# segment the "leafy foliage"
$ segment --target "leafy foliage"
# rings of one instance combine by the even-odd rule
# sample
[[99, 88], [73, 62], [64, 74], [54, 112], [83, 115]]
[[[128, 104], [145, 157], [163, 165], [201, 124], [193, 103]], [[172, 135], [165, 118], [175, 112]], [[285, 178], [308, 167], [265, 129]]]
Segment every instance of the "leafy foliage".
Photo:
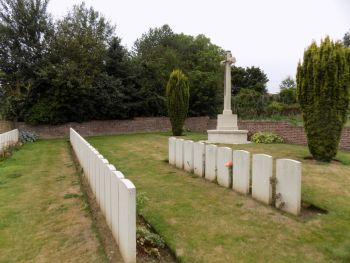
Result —
[[165, 247], [165, 243], [163, 239], [157, 234], [150, 231], [147, 227], [143, 226], [138, 226], [136, 232], [137, 243], [138, 251], [141, 251], [149, 257], [161, 258], [160, 257], [160, 253], [159, 249], [163, 248]]
[[168, 81], [168, 77], [174, 69], [179, 68], [188, 76], [188, 80], [191, 87], [189, 115], [194, 116], [208, 115], [213, 116], [217, 114], [222, 106], [223, 93], [222, 82], [223, 70], [220, 66], [220, 62], [224, 57], [224, 51], [219, 47], [212, 44], [208, 38], [203, 35], [199, 35], [195, 37], [183, 34], [175, 34], [167, 24], [161, 27], [151, 29], [139, 39], [135, 43], [133, 50], [133, 61], [137, 66], [138, 77], [139, 84], [142, 88], [144, 104], [144, 114], [151, 116], [162, 116], [166, 115], [166, 104], [164, 87]]
[[166, 87], [166, 92], [168, 113], [172, 127], [172, 131], [173, 135], [178, 136], [182, 135], [183, 130], [183, 126], [188, 112], [189, 102], [189, 86], [187, 77], [183, 74], [181, 70], [174, 70], [171, 74], [168, 83]]
[[240, 118], [251, 119], [257, 118], [257, 117], [266, 115], [266, 109], [272, 99], [272, 97], [268, 95], [263, 95], [252, 89], [242, 89], [239, 94], [233, 97], [234, 110]]
[[291, 76], [287, 76], [284, 80], [283, 79], [280, 85], [280, 90], [282, 91], [286, 89], [296, 89], [296, 85], [295, 81]]
[[267, 92], [266, 84], [269, 81], [266, 74], [258, 67], [253, 67], [255, 66], [245, 68], [233, 66], [231, 72], [233, 85], [232, 92], [233, 94], [237, 94], [243, 89], [250, 89], [255, 91], [261, 94], [266, 94]]
[[34, 142], [39, 139], [39, 135], [34, 132], [27, 131], [21, 130], [19, 133], [19, 140], [23, 143], [30, 142]]
[[282, 137], [277, 134], [269, 132], [260, 132], [253, 134], [251, 137], [251, 141], [255, 143], [262, 143], [266, 144], [277, 143], [283, 143], [284, 141]]
[[29, 0], [0, 0], [0, 7], [0, 98], [4, 107], [2, 109], [4, 116], [14, 119], [22, 115], [26, 108], [29, 99], [32, 95], [32, 91], [43, 84], [38, 80], [40, 75], [40, 70], [44, 67], [49, 45], [53, 35], [53, 26], [50, 17], [47, 12], [48, 0], [39, 0], [35, 1]]
[[345, 34], [343, 38], [343, 43], [345, 47], [350, 47], [350, 30], [346, 33]]
[[342, 129], [346, 121], [346, 117], [349, 101], [350, 74], [349, 69], [349, 65], [346, 59], [346, 52], [343, 46], [340, 42], [333, 43], [328, 36], [325, 40], [321, 41], [320, 47], [314, 41], [304, 53], [303, 63], [299, 63], [297, 73], [297, 88], [298, 100], [302, 109], [304, 124], [307, 136], [309, 149], [315, 159], [328, 162], [336, 155]]

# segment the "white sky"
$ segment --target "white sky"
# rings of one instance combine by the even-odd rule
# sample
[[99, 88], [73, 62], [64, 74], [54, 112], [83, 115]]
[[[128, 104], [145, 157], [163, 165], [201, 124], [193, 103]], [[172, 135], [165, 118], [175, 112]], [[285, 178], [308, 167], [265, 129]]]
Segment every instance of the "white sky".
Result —
[[[302, 58], [304, 49], [314, 40], [318, 41], [328, 35], [333, 39], [342, 39], [344, 35], [350, 28], [350, 0], [230, 0], [217, 0], [213, 1], [199, 0], [178, 0], [174, 1], [160, 0], [85, 0], [86, 6], [92, 6], [109, 20], [117, 26], [116, 33], [122, 39], [122, 43], [130, 49], [136, 39], [149, 30], [150, 27], [159, 27], [166, 23], [177, 33], [181, 32], [191, 35], [203, 34], [210, 38], [212, 42], [227, 50], [231, 50], [237, 61], [236, 65], [244, 67], [249, 66], [259, 66], [267, 75], [270, 80], [268, 84], [269, 91], [273, 93], [278, 92], [280, 82], [288, 75], [295, 77], [297, 63]], [[50, 0], [48, 11], [56, 18], [62, 17], [75, 4], [83, 2], [78, 0]]]

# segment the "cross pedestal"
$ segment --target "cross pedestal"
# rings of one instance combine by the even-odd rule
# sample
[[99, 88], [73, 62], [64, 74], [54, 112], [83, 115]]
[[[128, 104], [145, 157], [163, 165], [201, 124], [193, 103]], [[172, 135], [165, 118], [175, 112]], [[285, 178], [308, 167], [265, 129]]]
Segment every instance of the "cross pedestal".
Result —
[[232, 56], [230, 51], [227, 51], [226, 60], [221, 63], [225, 65], [225, 80], [224, 103], [224, 107], [223, 114], [219, 114], [217, 118], [217, 130], [208, 130], [208, 142], [211, 143], [236, 144], [241, 144], [248, 143], [247, 138], [248, 130], [239, 130], [237, 123], [237, 114], [232, 114], [231, 105], [231, 64], [235, 63], [235, 58]]

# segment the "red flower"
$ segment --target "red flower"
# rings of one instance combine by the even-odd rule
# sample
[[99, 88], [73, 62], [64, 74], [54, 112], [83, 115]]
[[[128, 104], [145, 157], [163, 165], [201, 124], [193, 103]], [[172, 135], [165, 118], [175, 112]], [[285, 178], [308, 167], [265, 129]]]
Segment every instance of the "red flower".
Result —
[[231, 168], [229, 167], [233, 167], [233, 162], [232, 161], [228, 161], [225, 165], [225, 166]]

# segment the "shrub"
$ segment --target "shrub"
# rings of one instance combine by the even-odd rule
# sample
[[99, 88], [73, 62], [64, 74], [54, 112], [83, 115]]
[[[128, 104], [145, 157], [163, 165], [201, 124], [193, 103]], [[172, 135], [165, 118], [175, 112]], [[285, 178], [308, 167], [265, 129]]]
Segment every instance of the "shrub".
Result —
[[272, 102], [271, 102], [267, 108], [267, 112], [269, 116], [274, 115], [279, 115], [281, 114], [284, 107], [285, 106], [281, 103], [274, 101]]
[[283, 143], [284, 141], [282, 137], [277, 134], [270, 132], [258, 132], [251, 136], [251, 141], [255, 143], [263, 143], [267, 144], [276, 143]]
[[272, 97], [272, 96], [267, 95], [263, 95], [251, 89], [241, 89], [241, 90], [238, 95], [234, 96], [233, 98], [234, 108], [234, 112], [236, 112], [240, 118], [248, 119], [252, 119], [256, 118], [265, 114], [267, 105], [268, 105], [273, 98]]
[[168, 113], [172, 127], [172, 131], [173, 135], [178, 136], [182, 135], [183, 130], [183, 126], [187, 115], [189, 104], [189, 86], [187, 77], [183, 74], [181, 70], [174, 70], [171, 74], [168, 83], [166, 87], [166, 92]]
[[303, 62], [298, 64], [297, 75], [297, 95], [301, 108], [310, 152], [316, 160], [325, 161], [329, 162], [336, 155], [342, 129], [346, 121], [346, 117], [349, 101], [349, 89], [350, 83], [349, 66], [346, 57], [346, 51], [340, 42], [333, 43], [328, 36], [319, 46], [314, 42], [305, 50], [304, 55]]
[[24, 131], [20, 131], [19, 134], [19, 140], [23, 143], [30, 142], [34, 142], [40, 137], [34, 132]]

